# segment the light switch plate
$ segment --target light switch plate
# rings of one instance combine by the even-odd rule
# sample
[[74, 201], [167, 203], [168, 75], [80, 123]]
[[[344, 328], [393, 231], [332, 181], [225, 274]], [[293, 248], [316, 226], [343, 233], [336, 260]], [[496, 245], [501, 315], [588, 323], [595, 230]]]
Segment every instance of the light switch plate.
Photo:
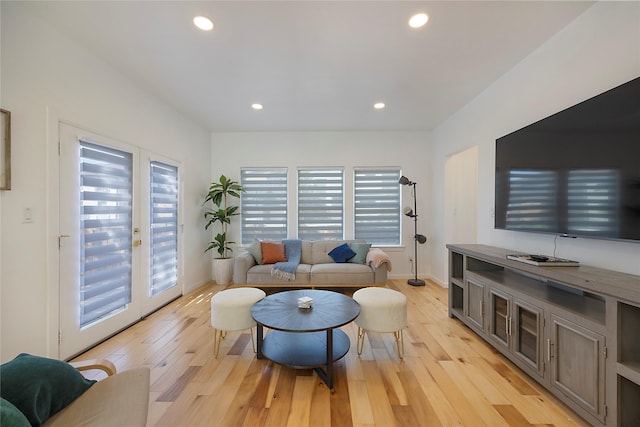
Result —
[[23, 209], [23, 223], [32, 223], [33, 221], [33, 213], [31, 208], [28, 207]]

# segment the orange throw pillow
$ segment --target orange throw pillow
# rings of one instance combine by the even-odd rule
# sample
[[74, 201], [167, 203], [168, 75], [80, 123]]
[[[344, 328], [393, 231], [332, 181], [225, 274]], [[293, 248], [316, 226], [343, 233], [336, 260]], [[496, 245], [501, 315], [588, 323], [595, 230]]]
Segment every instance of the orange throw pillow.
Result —
[[284, 262], [288, 260], [285, 256], [285, 247], [283, 243], [264, 242], [260, 242], [261, 246], [262, 258], [262, 264], [273, 264], [277, 262]]

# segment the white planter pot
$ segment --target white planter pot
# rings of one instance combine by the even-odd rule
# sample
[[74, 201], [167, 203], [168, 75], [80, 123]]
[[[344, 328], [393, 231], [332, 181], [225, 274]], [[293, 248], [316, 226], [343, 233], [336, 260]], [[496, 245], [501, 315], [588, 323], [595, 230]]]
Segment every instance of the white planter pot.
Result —
[[220, 285], [225, 285], [230, 283], [233, 276], [234, 258], [227, 258], [225, 259], [213, 259], [213, 263], [216, 283]]

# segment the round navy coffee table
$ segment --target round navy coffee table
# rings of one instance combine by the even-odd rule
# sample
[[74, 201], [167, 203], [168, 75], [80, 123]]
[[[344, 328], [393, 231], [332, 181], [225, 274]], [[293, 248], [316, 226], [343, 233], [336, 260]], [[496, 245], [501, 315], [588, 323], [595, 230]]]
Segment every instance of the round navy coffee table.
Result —
[[[257, 302], [251, 309], [252, 318], [257, 322], [257, 359], [265, 358], [281, 365], [296, 368], [312, 368], [331, 390], [333, 387], [333, 363], [345, 356], [350, 347], [349, 337], [338, 328], [351, 322], [359, 315], [360, 307], [356, 301], [338, 292], [318, 290], [294, 290], [272, 294]], [[313, 298], [312, 308], [306, 309], [298, 307], [298, 298], [306, 296]], [[272, 330], [265, 336], [263, 331], [264, 326]]]

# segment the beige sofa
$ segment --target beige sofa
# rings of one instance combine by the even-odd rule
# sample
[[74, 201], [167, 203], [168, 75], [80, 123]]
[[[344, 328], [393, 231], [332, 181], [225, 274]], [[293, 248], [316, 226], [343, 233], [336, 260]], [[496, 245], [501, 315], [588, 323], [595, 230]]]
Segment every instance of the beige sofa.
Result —
[[235, 258], [233, 281], [235, 285], [249, 285], [261, 287], [275, 286], [294, 287], [327, 287], [338, 286], [345, 287], [382, 286], [386, 285], [388, 272], [391, 268], [391, 262], [384, 252], [377, 248], [370, 248], [365, 264], [348, 262], [344, 263], [337, 263], [328, 255], [331, 250], [344, 243], [364, 242], [360, 240], [345, 240], [341, 241], [302, 241], [301, 248], [301, 259], [295, 273], [295, 279], [288, 281], [271, 275], [273, 264], [260, 265], [249, 252], [240, 253]]

